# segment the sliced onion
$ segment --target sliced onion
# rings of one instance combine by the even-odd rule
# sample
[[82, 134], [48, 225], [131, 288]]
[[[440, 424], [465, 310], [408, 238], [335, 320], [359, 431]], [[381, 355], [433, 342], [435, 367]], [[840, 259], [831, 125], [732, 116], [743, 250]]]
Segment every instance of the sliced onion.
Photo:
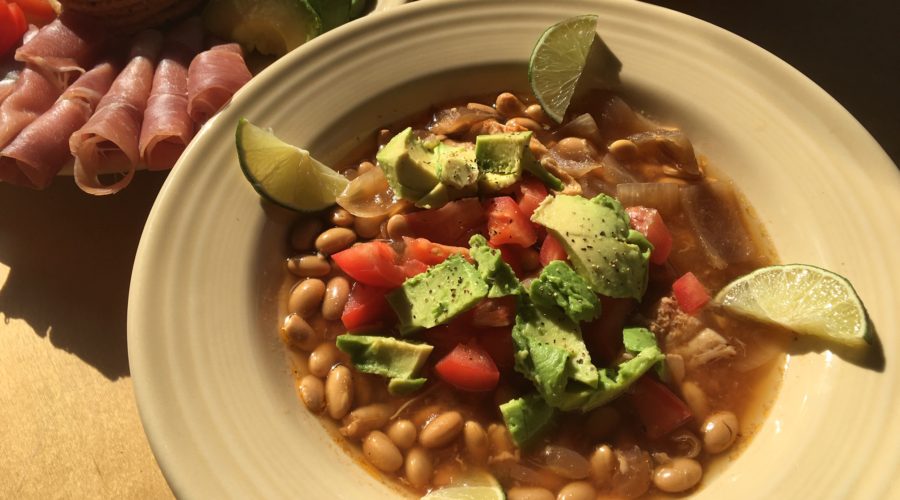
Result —
[[561, 137], [566, 137], [571, 136], [580, 137], [589, 140], [596, 145], [603, 145], [605, 142], [594, 117], [588, 113], [585, 113], [577, 116], [562, 126], [559, 131]]
[[691, 228], [698, 238], [713, 267], [723, 270], [728, 264], [747, 262], [757, 257], [756, 248], [745, 226], [736, 195], [732, 186], [724, 181], [714, 181], [686, 186], [681, 191], [681, 204]]
[[433, 120], [429, 126], [429, 130], [434, 133], [447, 135], [461, 133], [467, 131], [472, 125], [490, 118], [497, 118], [497, 112], [488, 112], [484, 106], [460, 106], [441, 110], [436, 113]]
[[625, 207], [642, 206], [657, 209], [664, 217], [674, 215], [679, 210], [682, 185], [671, 183], [624, 183], [616, 185], [616, 197]]
[[692, 144], [685, 134], [679, 130], [658, 129], [631, 135], [626, 138], [637, 145], [640, 156], [659, 164], [674, 167], [674, 173], [684, 177], [695, 178], [702, 176], [702, 172], [699, 166]]
[[589, 140], [579, 137], [566, 137], [558, 142], [548, 150], [547, 156], [553, 159], [557, 168], [565, 172], [576, 179], [582, 177], [589, 172], [601, 167], [601, 156], [594, 145]]
[[544, 449], [541, 455], [546, 468], [559, 475], [571, 479], [581, 479], [588, 476], [590, 472], [590, 463], [579, 453], [566, 447], [554, 445], [548, 445]]
[[381, 168], [373, 168], [361, 174], [350, 182], [341, 194], [336, 199], [336, 203], [355, 216], [360, 217], [376, 217], [392, 214], [406, 203], [402, 200], [396, 199]]

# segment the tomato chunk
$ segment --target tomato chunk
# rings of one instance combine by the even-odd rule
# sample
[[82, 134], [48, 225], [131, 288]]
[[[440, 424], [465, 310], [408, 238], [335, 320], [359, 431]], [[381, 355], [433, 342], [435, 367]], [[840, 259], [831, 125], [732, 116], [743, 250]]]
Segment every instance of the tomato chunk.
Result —
[[485, 210], [487, 214], [487, 232], [490, 244], [495, 247], [508, 244], [518, 245], [524, 247], [529, 247], [535, 244], [537, 240], [537, 235], [534, 227], [528, 217], [524, 215], [513, 199], [507, 196], [501, 196], [485, 200]]
[[555, 260], [567, 261], [567, 254], [565, 249], [556, 237], [551, 234], [547, 234], [542, 243], [539, 256], [541, 265], [546, 266], [551, 262]]
[[407, 272], [397, 262], [399, 257], [396, 251], [387, 243], [380, 241], [373, 241], [359, 244], [332, 255], [333, 260], [347, 274], [358, 282], [377, 287], [393, 288], [401, 285], [407, 277]]
[[663, 384], [655, 380], [649, 375], [645, 375], [632, 385], [628, 393], [628, 398], [646, 429], [648, 437], [655, 439], [668, 434], [688, 421], [692, 415], [687, 405]]
[[48, 0], [14, 0], [8, 3], [16, 3], [21, 9], [28, 22], [41, 26], [48, 23], [57, 17], [56, 13]]
[[518, 197], [518, 205], [520, 210], [529, 220], [537, 207], [548, 195], [548, 191], [545, 185], [540, 181], [534, 177], [530, 176], [524, 176], [521, 182], [517, 185]]
[[705, 305], [710, 299], [710, 295], [702, 283], [696, 277], [693, 273], [689, 272], [683, 275], [672, 284], [672, 289], [680, 308], [685, 312], [689, 314], [693, 314]]
[[516, 300], [515, 296], [507, 296], [505, 297], [484, 299], [470, 310], [472, 325], [478, 327], [499, 327], [512, 325], [515, 321], [516, 309]]
[[9, 4], [4, 0], [0, 0], [0, 57], [20, 44], [23, 36], [27, 29], [27, 23], [23, 12], [19, 5], [14, 3]]
[[637, 206], [626, 208], [630, 220], [630, 224], [632, 228], [642, 233], [654, 247], [649, 260], [655, 264], [664, 264], [672, 251], [673, 239], [670, 231], [665, 224], [657, 209]]
[[394, 321], [394, 313], [386, 299], [386, 294], [391, 290], [384, 288], [368, 286], [362, 283], [357, 282], [353, 286], [341, 317], [342, 322], [348, 330], [353, 331], [365, 327]]
[[452, 255], [457, 254], [461, 255], [468, 260], [469, 256], [468, 248], [438, 244], [430, 241], [424, 238], [418, 238], [404, 237], [405, 248], [403, 256], [405, 260], [413, 259], [421, 262], [429, 266], [438, 264], [442, 262]]
[[435, 365], [435, 370], [442, 379], [456, 388], [464, 391], [477, 392], [484, 392], [493, 390], [497, 386], [499, 379], [499, 371], [494, 361], [486, 351], [476, 344], [472, 343], [466, 344], [461, 343]]
[[425, 238], [434, 243], [467, 247], [470, 236], [483, 230], [485, 222], [485, 214], [480, 202], [477, 198], [467, 198], [462, 200], [452, 201], [440, 208], [431, 210], [424, 210], [405, 214], [406, 221], [411, 231], [413, 236]]

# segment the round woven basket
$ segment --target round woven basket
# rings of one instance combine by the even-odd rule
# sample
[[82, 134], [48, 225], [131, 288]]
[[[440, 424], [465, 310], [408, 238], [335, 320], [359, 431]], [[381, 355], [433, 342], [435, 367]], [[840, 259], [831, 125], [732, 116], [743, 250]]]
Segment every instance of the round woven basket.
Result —
[[156, 27], [178, 19], [193, 11], [197, 6], [201, 4], [202, 0], [59, 0], [63, 8], [90, 15], [116, 31], [124, 33], [133, 33], [145, 28]]

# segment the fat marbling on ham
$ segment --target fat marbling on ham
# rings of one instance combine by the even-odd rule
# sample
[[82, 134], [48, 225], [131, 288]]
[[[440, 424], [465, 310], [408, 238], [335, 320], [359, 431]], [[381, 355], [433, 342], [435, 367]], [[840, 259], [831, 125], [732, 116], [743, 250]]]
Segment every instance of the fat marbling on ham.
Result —
[[201, 20], [195, 17], [183, 22], [167, 35], [161, 58], [154, 75], [151, 93], [147, 103], [140, 135], [139, 146], [141, 160], [152, 170], [168, 169], [173, 166], [195, 134], [195, 124], [188, 112], [188, 68], [195, 55], [201, 50], [203, 41], [203, 30]]
[[62, 92], [78, 75], [84, 73], [95, 59], [102, 47], [106, 31], [97, 25], [93, 19], [73, 11], [65, 10], [57, 19], [42, 28], [32, 37], [16, 50], [14, 59], [24, 62], [41, 71], [57, 85]]
[[191, 62], [188, 75], [189, 113], [197, 124], [202, 124], [223, 107], [236, 91], [249, 81], [252, 76], [244, 60], [239, 44], [230, 43], [215, 46], [208, 50], [201, 53]]
[[[69, 142], [71, 152], [76, 157], [74, 172], [76, 184], [86, 192], [97, 195], [112, 194], [127, 186], [133, 176], [140, 157], [138, 144], [144, 113], [151, 90], [156, 60], [162, 44], [162, 35], [158, 31], [148, 30], [137, 35], [132, 44], [129, 62], [115, 80], [109, 91], [101, 100], [94, 114], [83, 127], [72, 135]], [[100, 175], [106, 173], [123, 175], [120, 179], [108, 185], [101, 182]]]
[[12, 141], [20, 131], [49, 109], [61, 94], [62, 90], [42, 73], [26, 65], [26, 68], [19, 74], [14, 90], [0, 104], [0, 148], [4, 147]]
[[46, 188], [64, 165], [71, 159], [68, 138], [87, 122], [100, 100], [105, 95], [118, 72], [118, 68], [113, 63], [105, 62], [99, 64], [76, 80], [47, 111], [25, 128], [19, 134], [11, 143], [0, 151], [0, 180], [23, 186], [39, 189]]

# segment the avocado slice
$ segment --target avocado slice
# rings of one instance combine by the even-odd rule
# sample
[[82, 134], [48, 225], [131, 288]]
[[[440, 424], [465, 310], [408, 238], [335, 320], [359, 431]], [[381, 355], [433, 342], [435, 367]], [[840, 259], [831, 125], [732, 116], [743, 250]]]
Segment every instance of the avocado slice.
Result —
[[414, 135], [411, 127], [408, 127], [392, 138], [376, 155], [377, 164], [384, 172], [389, 184], [396, 196], [415, 202], [430, 192], [439, 182], [434, 163], [434, 149]]
[[404, 335], [426, 328], [430, 328], [446, 322], [472, 307], [488, 295], [489, 287], [475, 267], [459, 255], [453, 255], [446, 260], [430, 268], [425, 272], [407, 279], [402, 286], [387, 295], [387, 300], [399, 318], [399, 332]]
[[477, 183], [479, 172], [474, 149], [463, 145], [450, 145], [442, 143], [435, 148], [435, 163], [440, 182], [448, 187], [463, 190], [467, 188], [472, 188], [473, 194], [477, 191]]
[[628, 297], [640, 300], [646, 290], [648, 279], [649, 258], [652, 246], [642, 234], [630, 228], [628, 215], [618, 201], [603, 193], [592, 199], [568, 195], [549, 196], [536, 208], [531, 220], [545, 227], [563, 244], [576, 272], [586, 279], [594, 293], [611, 297]]
[[499, 406], [504, 421], [515, 444], [520, 448], [526, 447], [546, 432], [555, 422], [556, 410], [550, 406], [537, 393], [522, 398], [514, 399]]
[[475, 234], [469, 240], [470, 250], [470, 255], [475, 262], [478, 270], [482, 277], [490, 286], [487, 297], [493, 298], [520, 294], [523, 289], [513, 270], [501, 257], [500, 251], [490, 247], [485, 236]]
[[530, 297], [538, 307], [547, 308], [559, 307], [573, 322], [590, 321], [598, 317], [601, 311], [601, 306], [596, 294], [591, 290], [587, 281], [570, 268], [564, 261], [553, 261], [544, 268], [538, 278], [531, 282], [529, 291]]
[[406, 394], [415, 391], [425, 383], [426, 379], [422, 378], [414, 378], [424, 364], [433, 349], [432, 345], [407, 342], [390, 337], [347, 334], [336, 337], [336, 345], [338, 349], [348, 354], [354, 367], [361, 372], [375, 374], [387, 377], [391, 379], [388, 386], [391, 393]]
[[511, 186], [517, 182], [521, 177], [525, 162], [534, 161], [528, 146], [532, 135], [531, 131], [484, 135], [476, 136], [475, 157], [479, 171], [479, 191], [485, 193], [493, 193]]

